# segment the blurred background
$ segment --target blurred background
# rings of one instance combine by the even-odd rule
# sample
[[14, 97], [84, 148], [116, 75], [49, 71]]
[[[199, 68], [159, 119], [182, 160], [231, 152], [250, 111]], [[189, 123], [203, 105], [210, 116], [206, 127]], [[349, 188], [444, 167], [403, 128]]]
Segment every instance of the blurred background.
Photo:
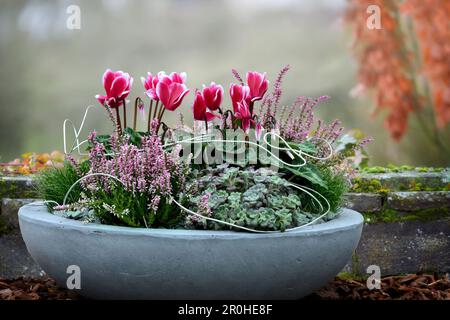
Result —
[[[96, 105], [85, 127], [85, 131], [95, 128], [100, 132], [110, 131], [110, 124], [94, 96], [103, 93], [101, 78], [106, 68], [128, 71], [135, 79], [130, 99], [144, 94], [140, 79], [149, 71], [185, 71], [188, 75], [187, 87], [198, 88], [212, 81], [222, 84], [226, 90], [233, 79], [230, 70], [235, 67], [244, 77], [247, 70], [266, 71], [272, 82], [281, 68], [290, 63], [291, 69], [285, 79], [282, 104], [290, 104], [298, 95], [315, 96], [329, 94], [332, 99], [318, 108], [318, 115], [328, 121], [340, 117], [347, 129], [358, 128], [375, 140], [368, 148], [371, 165], [401, 164], [439, 166], [450, 165], [448, 116], [449, 84], [441, 79], [428, 78], [419, 56], [424, 53], [420, 36], [415, 43], [402, 43], [403, 35], [395, 32], [390, 4], [382, 8], [381, 24], [384, 30], [368, 30], [366, 25], [368, 1], [324, 0], [151, 0], [106, 0], [100, 1], [76, 0], [2, 0], [0, 6], [0, 162], [9, 161], [28, 151], [43, 152], [62, 149], [62, 122], [67, 117], [79, 124], [86, 105]], [[419, 55], [412, 80], [408, 70], [396, 70], [397, 74], [406, 77], [406, 93], [390, 92], [390, 97], [383, 97], [384, 91], [405, 85], [396, 81], [396, 75], [390, 75], [391, 82], [381, 77], [393, 71], [389, 64], [379, 71], [376, 67], [403, 52], [405, 46]], [[80, 8], [81, 25], [79, 31], [66, 28], [68, 6], [75, 4]], [[183, 112], [186, 119], [191, 119], [192, 93], [178, 110]], [[450, 51], [444, 52], [442, 77], [448, 76]], [[164, 114], [169, 123], [175, 123], [179, 117], [176, 112]], [[410, 85], [424, 84], [427, 91], [423, 91], [421, 86], [409, 96]], [[440, 97], [434, 96], [439, 79], [444, 83]], [[450, 37], [438, 42], [449, 51]], [[438, 12], [440, 7], [426, 7], [430, 16]], [[433, 106], [433, 98], [439, 99], [440, 107]], [[395, 33], [396, 38], [390, 38], [385, 32]], [[410, 21], [419, 23], [410, 12]], [[369, 1], [383, 5], [383, 0]]]

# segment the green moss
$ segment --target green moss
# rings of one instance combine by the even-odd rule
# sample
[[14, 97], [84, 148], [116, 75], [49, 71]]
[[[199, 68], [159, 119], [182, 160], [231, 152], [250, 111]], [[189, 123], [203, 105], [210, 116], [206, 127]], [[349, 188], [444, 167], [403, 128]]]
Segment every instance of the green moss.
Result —
[[395, 222], [419, 221], [424, 222], [432, 221], [446, 218], [450, 217], [450, 208], [436, 208], [424, 209], [412, 212], [405, 213], [392, 209], [384, 209], [378, 213], [363, 213], [364, 221], [367, 223]]
[[337, 276], [339, 278], [345, 280], [349, 280], [366, 281], [368, 275], [362, 274], [360, 272], [361, 268], [360, 264], [360, 260], [356, 252], [353, 252], [351, 259], [351, 270], [350, 272], [344, 271], [340, 272]]
[[342, 271], [336, 277], [340, 279], [349, 281], [350, 280], [354, 280], [364, 282], [367, 280], [368, 276], [363, 274], [350, 272]]
[[364, 172], [369, 173], [384, 173], [388, 172], [389, 169], [379, 166], [374, 166], [372, 167], [368, 167], [363, 170]]
[[429, 172], [441, 172], [445, 170], [445, 168], [440, 167], [436, 168], [430, 167], [417, 167], [406, 165], [397, 166], [393, 164], [389, 164], [385, 167], [379, 166], [366, 167], [362, 169], [362, 172], [367, 173], [374, 173], [372, 174], [379, 173], [400, 172], [411, 171], [415, 171], [424, 173]]
[[432, 187], [427, 184], [427, 180], [420, 177], [418, 177], [415, 179], [408, 180], [408, 183], [398, 183], [394, 186], [392, 190], [385, 186], [393, 183], [386, 182], [382, 182], [381, 180], [374, 178], [373, 179], [357, 177], [352, 180], [352, 187], [350, 188], [350, 192], [357, 193], [375, 193], [384, 194], [393, 191], [450, 191], [450, 183], [446, 185], [442, 186], [441, 184]]
[[403, 165], [399, 167], [401, 171], [413, 171], [415, 168], [412, 166], [407, 165]]
[[390, 191], [390, 190], [384, 187], [379, 179], [374, 179], [366, 180], [368, 179], [355, 178], [352, 182], [352, 186], [351, 191], [357, 193], [386, 193]]

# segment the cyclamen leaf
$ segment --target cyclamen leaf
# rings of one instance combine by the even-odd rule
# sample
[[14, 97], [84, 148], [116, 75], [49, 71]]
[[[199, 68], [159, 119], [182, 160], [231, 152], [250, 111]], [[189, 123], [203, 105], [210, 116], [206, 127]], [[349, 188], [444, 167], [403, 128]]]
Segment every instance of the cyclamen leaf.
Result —
[[287, 145], [293, 149], [296, 150], [300, 150], [304, 152], [309, 154], [313, 154], [317, 152], [317, 149], [315, 144], [309, 141], [304, 141], [306, 142], [299, 143], [287, 142]]
[[287, 166], [283, 167], [295, 175], [306, 179], [312, 183], [315, 184], [319, 185], [324, 188], [328, 190], [328, 186], [322, 178], [318, 169], [312, 165], [306, 164], [306, 165], [299, 168], [294, 168]]

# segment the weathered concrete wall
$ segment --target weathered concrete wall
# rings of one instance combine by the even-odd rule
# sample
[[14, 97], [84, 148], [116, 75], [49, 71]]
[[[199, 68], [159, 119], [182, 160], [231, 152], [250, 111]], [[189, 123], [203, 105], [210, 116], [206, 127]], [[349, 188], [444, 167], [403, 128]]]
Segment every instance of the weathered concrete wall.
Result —
[[357, 177], [354, 189], [357, 193], [351, 193], [346, 196], [346, 205], [362, 213], [366, 220], [361, 240], [352, 260], [346, 267], [346, 271], [361, 275], [366, 275], [367, 266], [378, 265], [384, 275], [425, 271], [450, 272], [450, 175], [448, 169], [441, 172], [407, 172], [397, 173], [363, 174]]
[[[346, 195], [346, 205], [362, 213], [366, 221], [361, 240], [353, 258], [346, 267], [346, 271], [364, 275], [368, 265], [379, 265], [383, 275], [415, 272], [423, 270], [429, 271], [450, 272], [450, 175], [448, 169], [441, 172], [413, 172], [370, 174], [363, 174], [356, 178], [354, 191]], [[1, 201], [0, 222], [0, 277], [35, 276], [41, 275], [41, 271], [28, 254], [18, 231], [17, 210], [22, 204], [29, 203], [36, 195], [30, 177], [0, 177], [0, 197]]]

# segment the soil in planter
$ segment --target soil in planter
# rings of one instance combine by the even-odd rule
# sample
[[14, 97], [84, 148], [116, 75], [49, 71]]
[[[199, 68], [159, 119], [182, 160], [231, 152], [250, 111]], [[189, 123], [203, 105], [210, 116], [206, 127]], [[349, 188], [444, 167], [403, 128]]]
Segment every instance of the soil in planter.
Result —
[[[326, 286], [303, 299], [304, 301], [313, 300], [412, 300], [450, 300], [450, 283], [448, 275], [440, 276], [428, 274], [410, 274], [403, 276], [390, 276], [382, 278], [380, 290], [368, 290], [364, 281], [337, 278], [331, 282]], [[73, 291], [61, 288], [56, 285], [55, 281], [50, 278], [30, 279], [19, 278], [14, 280], [0, 279], [0, 300], [73, 300], [84, 299]]]

